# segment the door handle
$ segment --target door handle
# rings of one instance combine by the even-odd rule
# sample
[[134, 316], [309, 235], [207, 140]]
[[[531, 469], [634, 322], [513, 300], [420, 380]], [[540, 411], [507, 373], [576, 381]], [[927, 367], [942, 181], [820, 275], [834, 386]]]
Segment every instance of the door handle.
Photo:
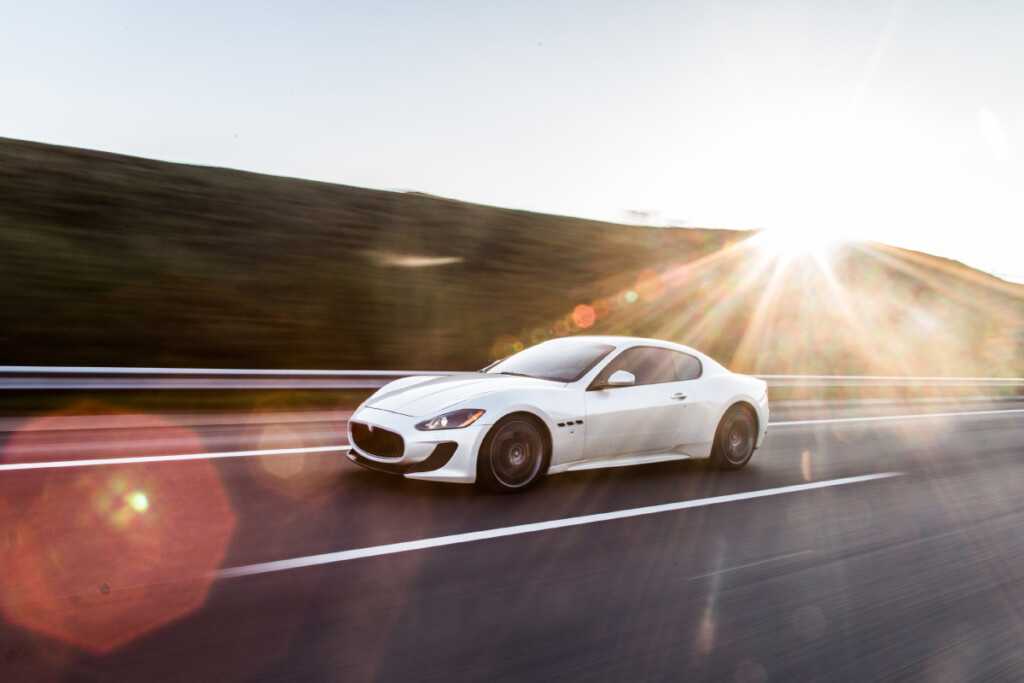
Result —
[[673, 395], [672, 394], [671, 399], [676, 400], [685, 400], [687, 397], [687, 395], [681, 393], [677, 393]]

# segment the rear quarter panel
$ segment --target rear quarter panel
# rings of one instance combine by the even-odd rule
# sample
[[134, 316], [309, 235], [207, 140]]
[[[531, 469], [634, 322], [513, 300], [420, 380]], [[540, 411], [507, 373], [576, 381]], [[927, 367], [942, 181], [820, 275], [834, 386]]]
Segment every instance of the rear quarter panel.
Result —
[[705, 378], [708, 395], [713, 398], [714, 408], [710, 415], [709, 424], [704, 425], [710, 434], [708, 443], [710, 444], [722, 418], [731, 407], [739, 403], [749, 404], [755, 411], [758, 424], [757, 446], [760, 446], [766, 433], [769, 416], [767, 397], [767, 383], [758, 378], [726, 372]]

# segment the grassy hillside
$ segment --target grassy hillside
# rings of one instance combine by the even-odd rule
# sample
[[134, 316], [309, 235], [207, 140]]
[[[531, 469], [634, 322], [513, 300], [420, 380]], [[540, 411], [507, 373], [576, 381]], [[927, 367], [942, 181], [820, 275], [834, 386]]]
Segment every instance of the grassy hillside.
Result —
[[108, 154], [0, 139], [0, 364], [332, 368], [473, 369], [496, 356], [552, 336], [586, 332], [659, 336], [700, 347], [739, 371], [824, 373], [1024, 375], [1024, 289], [945, 260], [877, 245], [853, 245], [823, 259], [775, 260], [742, 232], [634, 227], [486, 207], [415, 194], [391, 193], [219, 169], [179, 165]]

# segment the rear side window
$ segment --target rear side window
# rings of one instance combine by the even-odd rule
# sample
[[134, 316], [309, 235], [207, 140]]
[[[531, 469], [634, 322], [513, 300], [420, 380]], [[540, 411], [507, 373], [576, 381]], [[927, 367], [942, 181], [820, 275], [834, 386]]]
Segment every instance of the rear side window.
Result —
[[619, 370], [624, 370], [634, 375], [635, 379], [635, 385], [642, 385], [676, 381], [677, 373], [671, 352], [666, 349], [647, 347], [637, 347], [626, 350], [612, 361], [595, 380], [592, 386], [602, 386], [612, 374]]
[[675, 378], [680, 381], [696, 379], [702, 375], [702, 365], [699, 359], [688, 354], [680, 352], [671, 352], [672, 357], [675, 367]]

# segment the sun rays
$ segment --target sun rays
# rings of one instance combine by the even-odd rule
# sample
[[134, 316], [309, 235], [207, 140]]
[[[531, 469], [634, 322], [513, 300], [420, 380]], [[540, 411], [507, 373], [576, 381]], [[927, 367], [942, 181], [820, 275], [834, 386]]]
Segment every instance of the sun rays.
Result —
[[[1024, 336], [1018, 328], [1024, 306], [1021, 289], [950, 262], [878, 244], [845, 240], [814, 240], [765, 231], [689, 259], [673, 260], [671, 254], [637, 271], [610, 273], [591, 290], [601, 294], [567, 308], [564, 318], [535, 324], [503, 338], [502, 348], [573, 334], [617, 334], [659, 337], [703, 349], [736, 371], [766, 374], [842, 374], [963, 376], [991, 374], [991, 367], [1003, 367], [1006, 374], [1020, 373]], [[1009, 319], [1014, 324], [999, 326], [992, 321]]]

